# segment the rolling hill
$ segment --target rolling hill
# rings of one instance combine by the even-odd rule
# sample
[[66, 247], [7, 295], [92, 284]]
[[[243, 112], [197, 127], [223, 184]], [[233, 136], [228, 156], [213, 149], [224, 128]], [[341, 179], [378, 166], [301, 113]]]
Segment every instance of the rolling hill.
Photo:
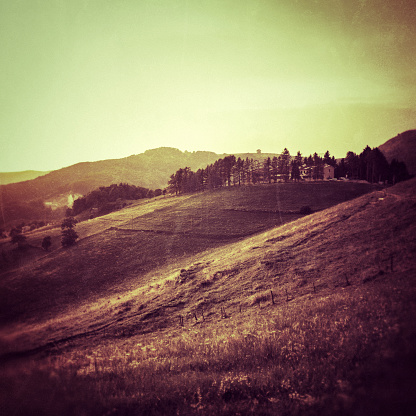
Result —
[[49, 171], [42, 171], [26, 170], [28, 171], [14, 172], [0, 172], [0, 185], [4, 185], [14, 183], [31, 180], [49, 173]]
[[[416, 250], [416, 179], [362, 195], [363, 189], [341, 188], [331, 193], [331, 186], [352, 186], [340, 183], [282, 184], [254, 187], [244, 190], [237, 188], [188, 196], [164, 198], [143, 202], [109, 215], [81, 223], [77, 227], [82, 238], [76, 246], [68, 250], [56, 247], [58, 236], [54, 236], [55, 249], [0, 275], [2, 408], [17, 415], [26, 413], [61, 414], [222, 414], [413, 414], [416, 404], [415, 304]], [[318, 211], [309, 216], [298, 215], [299, 206], [307, 204]], [[37, 230], [30, 238], [34, 246], [46, 233]]]
[[412, 175], [416, 175], [416, 130], [409, 130], [402, 133], [382, 144], [379, 148], [383, 153], [389, 163], [394, 159], [405, 163], [409, 173]]
[[55, 207], [67, 207], [69, 195], [83, 195], [102, 186], [108, 186], [112, 184], [126, 183], [151, 189], [164, 188], [171, 174], [181, 167], [186, 166], [197, 169], [213, 162], [219, 158], [217, 154], [210, 152], [182, 152], [177, 149], [169, 148], [160, 148], [147, 151], [141, 154], [135, 155], [120, 159], [114, 159], [95, 162], [84, 162], [54, 171], [32, 180], [0, 186], [0, 202], [3, 207], [0, 218], [0, 227], [12, 222], [39, 219], [52, 216], [51, 214], [42, 208], [42, 204], [46, 202]]
[[[102, 186], [107, 186], [114, 184], [125, 183], [151, 189], [165, 188], [171, 174], [186, 166], [195, 171], [208, 165], [225, 156], [210, 152], [182, 152], [177, 149], [165, 147], [149, 150], [141, 154], [135, 155], [120, 159], [103, 160], [96, 162], [85, 162], [57, 170], [31, 180], [4, 185], [0, 185], [0, 204], [2, 208], [0, 215], [0, 227], [7, 227], [22, 221], [29, 222], [35, 220], [49, 220], [62, 214], [68, 203], [68, 197], [72, 200], [73, 198], [87, 193]], [[399, 135], [379, 147], [390, 162], [392, 158], [404, 161], [408, 167], [409, 173], [414, 173], [416, 168], [414, 158], [415, 142], [415, 130], [410, 130]], [[268, 157], [273, 158], [274, 154], [256, 153], [234, 154], [237, 157], [263, 160]], [[62, 207], [62, 212], [50, 212], [49, 207]]]
[[2, 191], [6, 200], [20, 197], [24, 194], [30, 199], [38, 198], [45, 199], [52, 199], [63, 194], [73, 193], [84, 194], [100, 186], [105, 186], [115, 183], [128, 183], [152, 189], [165, 187], [170, 175], [181, 166], [187, 165], [195, 169], [205, 166], [218, 158], [215, 153], [207, 152], [182, 152], [177, 149], [169, 148], [160, 148], [147, 151], [141, 154], [119, 159], [112, 159], [93, 162], [84, 162], [53, 171], [46, 175], [24, 183], [12, 184], [4, 187]]

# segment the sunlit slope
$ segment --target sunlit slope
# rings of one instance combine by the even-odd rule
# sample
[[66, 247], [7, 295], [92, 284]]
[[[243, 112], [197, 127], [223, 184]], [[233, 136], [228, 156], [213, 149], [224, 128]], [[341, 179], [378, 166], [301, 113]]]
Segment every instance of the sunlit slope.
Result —
[[[115, 339], [156, 331], [178, 329], [180, 320], [184, 319], [184, 325], [190, 325], [205, 319], [205, 324], [218, 321], [223, 313], [232, 314], [257, 313], [257, 308], [262, 302], [270, 305], [272, 292], [275, 304], [285, 304], [287, 300], [302, 302], [312, 296], [324, 296], [350, 285], [355, 288], [380, 277], [384, 273], [406, 274], [412, 279], [415, 275], [416, 181], [411, 181], [383, 191], [377, 191], [250, 237], [237, 239], [227, 244], [214, 238], [191, 237], [192, 225], [188, 215], [181, 225], [184, 234], [155, 232], [155, 224], [147, 231], [136, 231], [153, 222], [145, 220], [146, 216], [127, 219], [115, 228], [101, 232], [83, 240], [71, 250], [61, 250], [38, 263], [36, 268], [3, 276], [2, 293], [8, 296], [2, 298], [3, 352], [46, 347], [68, 342], [100, 342], [101, 337]], [[204, 199], [206, 205], [218, 198], [226, 209], [225, 192], [175, 199], [171, 206], [178, 216], [184, 205], [190, 213], [192, 204], [201, 211]], [[160, 210], [167, 209], [167, 202], [160, 201]], [[238, 203], [242, 210], [245, 206], [240, 198]], [[165, 221], [167, 217], [159, 213], [159, 217]], [[247, 228], [252, 232], [253, 222]], [[163, 234], [164, 240], [155, 239]]]
[[[322, 182], [306, 184], [282, 184], [241, 188], [235, 187], [189, 196], [162, 198], [146, 202], [142, 201], [129, 208], [98, 218], [77, 224], [77, 229], [80, 239], [76, 246], [69, 249], [60, 248], [60, 230], [28, 234], [28, 243], [39, 247], [44, 235], [52, 234], [53, 250], [49, 255], [39, 250], [34, 254], [41, 256], [35, 261], [23, 262], [24, 266], [1, 275], [1, 315], [3, 324], [23, 319], [37, 320], [55, 316], [78, 304], [87, 303], [106, 295], [124, 291], [146, 283], [160, 267], [176, 269], [196, 254], [288, 222], [300, 217], [299, 210], [306, 204], [314, 210], [319, 210], [370, 191], [373, 187], [367, 184]], [[3, 243], [5, 249], [10, 243]]]

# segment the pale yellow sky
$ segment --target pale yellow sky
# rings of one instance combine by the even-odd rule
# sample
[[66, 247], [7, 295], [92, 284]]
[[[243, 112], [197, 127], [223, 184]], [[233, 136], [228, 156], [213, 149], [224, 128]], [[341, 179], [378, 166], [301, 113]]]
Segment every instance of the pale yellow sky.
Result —
[[45, 170], [55, 169], [83, 161], [123, 157], [161, 146], [177, 147], [182, 150], [206, 150], [222, 153], [255, 152], [258, 147], [265, 152], [281, 152], [285, 146], [294, 154], [299, 150], [304, 154], [329, 152], [337, 157], [343, 157], [349, 149], [359, 153], [367, 144], [373, 147], [381, 144], [398, 133], [416, 127], [416, 14], [413, 0], [399, 2], [376, 0], [281, 0], [208, 0], [201, 2], [186, 0], [20, 0], [0, 3], [0, 145], [0, 171]]

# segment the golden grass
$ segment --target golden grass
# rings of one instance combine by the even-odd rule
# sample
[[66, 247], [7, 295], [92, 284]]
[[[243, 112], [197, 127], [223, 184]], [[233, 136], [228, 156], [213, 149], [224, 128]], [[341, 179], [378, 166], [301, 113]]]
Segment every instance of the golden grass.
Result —
[[[405, 191], [371, 194], [228, 245], [213, 247], [201, 253], [181, 258], [128, 281], [116, 280], [116, 291], [113, 295], [91, 297], [82, 304], [74, 303], [69, 311], [32, 322], [28, 320], [15, 323], [21, 339], [3, 346], [11, 352], [44, 345], [34, 357], [3, 360], [1, 383], [2, 405], [7, 414], [117, 414], [121, 415], [150, 414], [216, 414], [223, 415], [246, 414], [409, 414], [415, 409], [416, 365], [415, 285], [416, 269], [415, 255], [416, 207], [412, 183]], [[109, 252], [103, 239], [103, 255]], [[56, 344], [45, 345], [50, 340]]]
[[[383, 410], [395, 411], [415, 403], [410, 396], [404, 402], [394, 403], [398, 398], [403, 400], [402, 389], [409, 390], [408, 381], [402, 380], [404, 366], [408, 366], [406, 377], [414, 370], [414, 348], [413, 341], [416, 331], [412, 318], [416, 312], [414, 281], [409, 281], [407, 276], [397, 275], [381, 278], [378, 283], [344, 290], [339, 293], [269, 308], [266, 314], [242, 313], [240, 317], [232, 316], [214, 325], [188, 325], [177, 330], [176, 334], [130, 338], [118, 343], [108, 342], [54, 355], [36, 362], [10, 367], [4, 374], [3, 383], [16, 386], [22, 382], [23, 389], [14, 389], [11, 403], [20, 403], [21, 409], [10, 407], [17, 414], [25, 414], [39, 395], [54, 394], [45, 401], [43, 409], [48, 414], [72, 414], [71, 400], [76, 396], [74, 407], [89, 414], [100, 414], [112, 410], [114, 414], [228, 414], [239, 411], [245, 414], [277, 414], [284, 413], [332, 414], [337, 411], [349, 414], [368, 408], [386, 414]], [[384, 397], [378, 389], [385, 383], [389, 383], [389, 396]], [[392, 291], [391, 278], [397, 286], [407, 290]], [[375, 379], [384, 371], [390, 371], [379, 379]], [[366, 395], [369, 388], [373, 395], [371, 399]], [[373, 384], [366, 385], [370, 378]]]

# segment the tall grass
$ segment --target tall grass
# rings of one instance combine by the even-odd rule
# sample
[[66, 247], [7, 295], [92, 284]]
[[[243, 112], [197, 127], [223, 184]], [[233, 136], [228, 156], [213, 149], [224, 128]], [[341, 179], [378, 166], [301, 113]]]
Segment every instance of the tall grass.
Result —
[[[124, 414], [152, 415], [171, 414], [304, 414], [353, 414], [376, 410], [380, 414], [403, 414], [415, 404], [410, 392], [406, 397], [405, 391], [415, 384], [410, 374], [416, 367], [416, 359], [412, 342], [416, 337], [416, 329], [412, 319], [415, 313], [414, 290], [392, 292], [389, 286], [382, 285], [372, 291], [363, 289], [346, 291], [329, 297], [318, 298], [274, 308], [266, 317], [260, 314], [248, 314], [238, 321], [233, 318], [223, 320], [216, 325], [196, 325], [178, 329], [177, 335], [162, 334], [158, 337], [132, 338], [124, 343], [110, 344], [69, 352], [17, 366], [4, 368], [1, 384], [4, 414], [22, 415], [27, 414]], [[384, 388], [386, 382], [390, 389]]]

